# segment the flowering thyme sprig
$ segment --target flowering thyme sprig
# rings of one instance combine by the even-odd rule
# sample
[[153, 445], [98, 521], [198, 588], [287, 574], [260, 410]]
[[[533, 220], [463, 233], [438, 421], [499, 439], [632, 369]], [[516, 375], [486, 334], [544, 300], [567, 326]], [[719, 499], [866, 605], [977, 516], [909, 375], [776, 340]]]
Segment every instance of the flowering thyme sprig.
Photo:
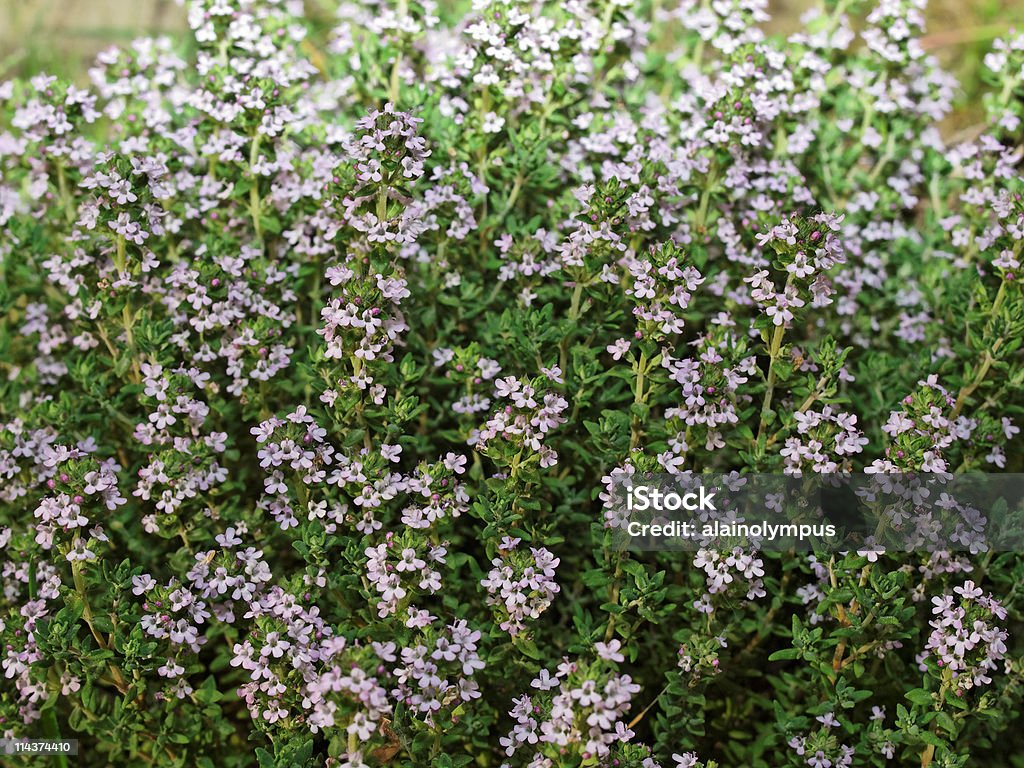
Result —
[[[1019, 650], [1021, 558], [990, 549], [991, 528], [1017, 513], [941, 494], [925, 499], [913, 477], [1020, 470], [1024, 323], [1021, 38], [1015, 33], [962, 61], [962, 89], [935, 54], [923, 0], [824, 0], [793, 24], [772, 24], [766, 0], [527, 2], [183, 0], [181, 33], [103, 50], [84, 77], [52, 78], [17, 60], [18, 79], [0, 84], [0, 666], [0, 736], [82, 740], [81, 764], [345, 766], [693, 768], [723, 763], [823, 768], [901, 760], [932, 766], [999, 762], [1016, 744], [1010, 713], [1023, 692]], [[746, 544], [679, 554], [622, 548], [629, 515], [609, 502], [622, 482], [781, 472], [802, 483], [866, 469], [879, 488], [877, 535], [847, 552], [785, 553]], [[955, 135], [961, 93], [984, 104], [970, 130]], [[949, 523], [952, 550], [930, 551], [939, 526]]]

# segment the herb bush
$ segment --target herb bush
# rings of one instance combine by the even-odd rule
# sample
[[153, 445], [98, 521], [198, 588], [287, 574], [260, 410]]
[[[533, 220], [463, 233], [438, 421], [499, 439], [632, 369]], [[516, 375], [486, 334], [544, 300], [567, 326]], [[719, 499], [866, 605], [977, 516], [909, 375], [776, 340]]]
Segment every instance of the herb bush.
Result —
[[10, 757], [9, 765], [158, 766], [643, 766], [1018, 766], [1023, 559], [1013, 553], [786, 555], [754, 551], [636, 554], [613, 547], [601, 500], [614, 477], [635, 472], [1020, 471], [1024, 306], [1019, 277], [1024, 238], [1021, 161], [1024, 36], [997, 40], [984, 60], [984, 127], [950, 142], [940, 130], [959, 86], [921, 46], [924, 0], [823, 0], [787, 38], [765, 34], [766, 1], [481, 0], [457, 9], [409, 0], [310, 6], [291, 0], [189, 0], [189, 39], [148, 39], [103, 54], [78, 86], [41, 74], [0, 85], [0, 541], [2, 571], [0, 720], [4, 737], [79, 738], [79, 757]]

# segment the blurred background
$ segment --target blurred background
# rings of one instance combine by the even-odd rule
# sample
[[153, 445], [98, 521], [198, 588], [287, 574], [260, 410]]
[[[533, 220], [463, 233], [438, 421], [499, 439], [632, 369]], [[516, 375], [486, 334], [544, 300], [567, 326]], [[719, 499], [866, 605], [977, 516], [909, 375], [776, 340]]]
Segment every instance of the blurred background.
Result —
[[61, 75], [71, 75], [83, 71], [97, 52], [113, 44], [130, 42], [135, 37], [162, 32], [172, 32], [186, 28], [183, 7], [173, 0], [0, 0], [0, 78], [45, 69]]
[[[86, 78], [86, 70], [97, 52], [112, 45], [127, 43], [139, 36], [180, 32], [186, 28], [183, 7], [175, 0], [0, 0], [0, 80], [44, 71], [81, 81]], [[966, 131], [978, 120], [980, 86], [978, 71], [992, 40], [1015, 29], [1024, 32], [1024, 0], [930, 0], [927, 12], [929, 32], [923, 42], [962, 83], [958, 109], [943, 128], [949, 136]], [[817, 0], [769, 0], [770, 31], [784, 34], [799, 28], [802, 11], [815, 4]], [[309, 14], [328, 25], [335, 0], [305, 0]], [[462, 4], [457, 0], [439, 0], [442, 8]]]

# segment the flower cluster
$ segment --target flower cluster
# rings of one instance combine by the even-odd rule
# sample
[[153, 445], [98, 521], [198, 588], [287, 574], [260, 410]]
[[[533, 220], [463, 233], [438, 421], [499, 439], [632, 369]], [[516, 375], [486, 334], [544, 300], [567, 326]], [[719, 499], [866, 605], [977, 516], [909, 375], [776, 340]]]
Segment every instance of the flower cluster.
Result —
[[933, 375], [927, 379], [917, 382], [920, 388], [915, 394], [904, 397], [902, 410], [890, 412], [888, 420], [882, 429], [891, 439], [892, 445], [887, 447], [885, 459], [876, 459], [868, 469], [869, 472], [920, 471], [925, 472], [945, 472], [951, 469], [944, 453], [957, 441], [968, 438], [972, 431], [969, 420], [965, 417], [953, 417], [951, 411], [955, 409], [955, 400]]
[[693, 356], [677, 358], [667, 352], [662, 354], [661, 365], [666, 371], [668, 379], [679, 388], [679, 403], [666, 410], [665, 416], [673, 427], [678, 426], [670, 452], [658, 459], [669, 473], [693, 446], [699, 448], [699, 440], [707, 452], [724, 446], [723, 433], [738, 422], [738, 399], [742, 397], [742, 387], [756, 370], [756, 358], [746, 354], [745, 344], [730, 331], [715, 330], [693, 341]]
[[34, 511], [36, 536], [35, 540], [43, 550], [50, 550], [56, 547], [69, 562], [94, 560], [97, 556], [95, 546], [108, 541], [102, 522], [108, 513], [127, 502], [118, 489], [118, 464], [112, 458], [101, 462], [88, 454], [92, 446], [70, 448], [62, 445], [46, 445], [41, 456], [41, 463], [47, 477], [45, 484], [48, 493], [40, 499]]
[[780, 453], [785, 459], [785, 471], [789, 474], [799, 474], [806, 470], [818, 473], [848, 472], [853, 467], [849, 457], [862, 451], [868, 440], [856, 425], [857, 419], [855, 414], [837, 412], [830, 406], [825, 406], [819, 411], [811, 410], [795, 412], [796, 435], [787, 438], [784, 447]]
[[498, 408], [483, 426], [474, 431], [469, 442], [479, 450], [510, 457], [509, 466], [513, 472], [523, 463], [536, 459], [542, 469], [557, 465], [558, 453], [545, 443], [549, 433], [567, 420], [564, 414], [569, 408], [569, 402], [555, 391], [545, 391], [545, 386], [562, 381], [558, 368], [545, 369], [542, 376], [530, 379], [509, 376], [495, 380], [493, 394], [495, 401], [507, 403]]
[[138, 481], [131, 494], [144, 501], [152, 501], [156, 513], [144, 516], [144, 525], [150, 530], [159, 530], [166, 516], [173, 516], [180, 526], [183, 509], [188, 509], [191, 502], [207, 500], [214, 495], [213, 489], [227, 479], [227, 471], [217, 462], [217, 456], [225, 451], [228, 433], [203, 429], [211, 411], [205, 401], [195, 398], [196, 390], [202, 391], [210, 377], [198, 369], [181, 367], [168, 372], [160, 365], [143, 363], [140, 367], [143, 378], [144, 394], [153, 406], [146, 422], [137, 424], [134, 434], [140, 445], [149, 446], [153, 451], [147, 464], [138, 469]]
[[814, 731], [805, 736], [794, 736], [789, 740], [788, 745], [802, 763], [810, 768], [852, 768], [856, 754], [854, 748], [841, 742], [839, 735], [832, 730], [841, 728], [841, 723], [832, 712], [827, 712], [814, 718], [818, 724]]
[[998, 669], [998, 663], [1006, 657], [1008, 633], [997, 622], [1006, 620], [1007, 610], [990, 594], [986, 594], [973, 580], [968, 580], [953, 589], [953, 593], [933, 598], [931, 628], [921, 662], [924, 668], [931, 669], [932, 662], [938, 668], [944, 683], [960, 695], [974, 687], [992, 684], [991, 674]]
[[[382, 618], [397, 612], [400, 604], [410, 592], [401, 584], [406, 580], [417, 589], [432, 595], [441, 588], [440, 573], [432, 566], [444, 563], [447, 552], [445, 546], [431, 546], [420, 555], [415, 547], [406, 545], [414, 542], [392, 539], [389, 534], [388, 542], [367, 548], [364, 553], [367, 559], [367, 579], [381, 597], [376, 605], [378, 615]], [[410, 623], [417, 620], [416, 615], [410, 615]]]
[[751, 288], [750, 297], [764, 308], [765, 314], [776, 328], [793, 322], [798, 310], [810, 301], [811, 306], [818, 307], [829, 305], [834, 291], [825, 274], [837, 264], [845, 261], [845, 252], [836, 232], [840, 230], [843, 217], [822, 213], [805, 220], [784, 218], [782, 222], [757, 236], [757, 242], [763, 248], [768, 245], [774, 253], [774, 262], [785, 271], [786, 281], [782, 291], [778, 290], [768, 271], [763, 269], [745, 279]]
[[684, 314], [692, 298], [692, 294], [704, 281], [697, 269], [691, 265], [684, 265], [682, 250], [672, 245], [657, 247], [652, 245], [648, 258], [639, 258], [631, 261], [629, 268], [633, 284], [626, 292], [636, 304], [633, 313], [637, 320], [638, 332], [641, 336], [658, 338], [681, 333], [685, 327]]
[[713, 609], [713, 596], [731, 590], [735, 590], [734, 584], [739, 584], [741, 593], [746, 588], [746, 599], [751, 600], [767, 595], [761, 578], [764, 574], [764, 562], [755, 554], [745, 553], [737, 547], [730, 552], [725, 553], [707, 549], [699, 550], [693, 560], [694, 566], [704, 572], [707, 591], [693, 606], [701, 613], [711, 613]]
[[500, 741], [508, 757], [515, 756], [517, 765], [548, 765], [552, 759], [571, 754], [576, 759], [603, 759], [608, 757], [612, 745], [630, 740], [634, 734], [621, 719], [639, 688], [628, 675], [610, 671], [601, 659], [592, 663], [564, 659], [553, 674], [545, 667], [531, 682], [531, 691], [517, 698], [509, 713], [516, 724]]
[[527, 626], [526, 619], [536, 620], [550, 605], [561, 589], [553, 577], [560, 560], [544, 547], [531, 547], [529, 553], [518, 549], [521, 539], [504, 536], [499, 546], [500, 556], [492, 559], [493, 568], [480, 583], [488, 591], [488, 604], [498, 608], [497, 612], [501, 619], [499, 626], [513, 636], [523, 633]]

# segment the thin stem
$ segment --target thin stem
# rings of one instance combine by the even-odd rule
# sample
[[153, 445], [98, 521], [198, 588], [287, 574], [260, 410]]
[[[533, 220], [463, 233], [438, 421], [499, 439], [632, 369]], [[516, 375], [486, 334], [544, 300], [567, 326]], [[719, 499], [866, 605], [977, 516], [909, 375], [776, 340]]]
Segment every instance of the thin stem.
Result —
[[892, 160], [895, 154], [895, 142], [896, 136], [895, 132], [890, 132], [884, 152], [879, 158], [869, 175], [869, 181], [874, 182], [888, 163]]
[[97, 325], [97, 333], [111, 356], [112, 362], [116, 363], [119, 356], [115, 350], [107, 334], [102, 325]]
[[694, 225], [694, 229], [699, 233], [704, 230], [707, 218], [712, 191], [714, 186], [717, 181], [717, 172], [714, 166], [709, 171], [708, 176], [705, 181], [701, 195], [699, 206], [695, 216]]
[[[634, 405], [641, 405], [645, 404], [650, 390], [645, 391], [645, 376], [648, 370], [648, 359], [645, 352], [641, 352], [640, 357], [635, 367], [636, 376], [634, 388]], [[640, 420], [638, 415], [634, 413], [631, 420], [631, 427], [630, 450], [635, 449], [639, 444], [641, 434], [640, 431]]]
[[[80, 560], [72, 560], [71, 565], [73, 581], [75, 590], [82, 602], [83, 606], [82, 617], [100, 648], [108, 651], [111, 645], [94, 626], [94, 617], [90, 603]], [[120, 669], [114, 663], [109, 663], [108, 668], [113, 684], [121, 693], [125, 693], [128, 688]], [[80, 540], [76, 537], [73, 548], [77, 548]]]
[[122, 319], [125, 331], [126, 341], [129, 351], [131, 363], [132, 381], [137, 384], [142, 381], [140, 366], [133, 332], [134, 316], [131, 310], [129, 301], [126, 299], [125, 305], [122, 311]]
[[639, 723], [653, 706], [657, 703], [660, 698], [668, 689], [668, 685], [666, 685], [644, 709], [635, 717], [630, 722], [626, 728], [631, 729]]
[[[132, 313], [130, 295], [125, 295], [125, 304], [122, 310], [122, 323], [125, 334], [126, 343], [131, 362], [132, 379], [133, 383], [141, 383], [141, 375], [133, 331], [134, 317]], [[115, 244], [114, 265], [119, 279], [128, 272], [126, 248], [126, 238], [119, 234], [116, 238]], [[119, 358], [114, 352], [107, 338], [101, 332], [101, 336], [115, 361]]]
[[57, 172], [58, 188], [66, 218], [69, 224], [73, 224], [75, 219], [75, 205], [69, 193], [66, 172], [63, 162], [57, 160]]
[[1000, 338], [996, 340], [991, 350], [986, 350], [983, 358], [982, 363], [971, 382], [960, 390], [952, 414], [955, 419], [960, 413], [967, 400], [977, 389], [985, 379], [993, 363], [995, 362], [994, 353], [997, 353], [1004, 340]]
[[498, 218], [503, 220], [507, 214], [511, 211], [517, 200], [522, 190], [525, 179], [521, 172], [515, 177], [512, 189]]
[[[811, 392], [797, 410], [796, 413], [802, 414], [806, 413], [809, 408], [815, 404], [824, 393], [827, 382], [827, 377], [821, 377], [816, 385], [815, 389]], [[766, 440], [766, 448], [774, 444], [786, 430], [784, 428], [780, 428]]]
[[[981, 384], [987, 375], [992, 365], [996, 360], [995, 356], [1006, 340], [1002, 337], [998, 337], [990, 348], [985, 350], [981, 365], [970, 383], [963, 387], [958, 394], [952, 415], [955, 419], [959, 415], [967, 400]], [[988, 312], [988, 321], [986, 325], [986, 331], [991, 327], [1006, 298], [1006, 280], [1001, 283], [991, 307]]]
[[[568, 317], [569, 321], [575, 325], [581, 314], [581, 308], [584, 286], [582, 280], [577, 280], [574, 287]], [[567, 371], [568, 355], [568, 351], [571, 338], [571, 334], [566, 334], [560, 343], [559, 348], [559, 364], [564, 376]]]
[[259, 190], [259, 177], [254, 168], [258, 160], [261, 137], [260, 133], [255, 133], [252, 138], [250, 147], [249, 170], [253, 181], [249, 191], [249, 210], [257, 239], [262, 242], [263, 236], [261, 221], [261, 214], [262, 202]]
[[[625, 554], [621, 551], [616, 551], [616, 558], [615, 567], [612, 581], [609, 586], [608, 598], [608, 602], [616, 605], [618, 604], [620, 588], [620, 580], [622, 576], [622, 565]], [[612, 613], [609, 618], [604, 637], [604, 643], [610, 642], [613, 637], [618, 613]]]
[[83, 612], [82, 617], [100, 648], [106, 649], [106, 643], [103, 637], [94, 626], [92, 610], [88, 598], [87, 590], [81, 568], [81, 564], [79, 560], [73, 560], [71, 563], [73, 581], [76, 591], [83, 603]]
[[[400, 49], [393, 63], [389, 80], [389, 100], [392, 104], [397, 106], [400, 93], [400, 71], [403, 61], [403, 55]], [[400, 25], [407, 14], [407, 0], [399, 0], [396, 11], [397, 21]]]
[[769, 352], [769, 365], [766, 383], [766, 388], [760, 412], [760, 419], [756, 443], [757, 447], [762, 444], [768, 423], [768, 415], [771, 411], [771, 407], [777, 380], [777, 371], [775, 364], [778, 358], [785, 332], [785, 325], [780, 325], [775, 327], [770, 343]]

